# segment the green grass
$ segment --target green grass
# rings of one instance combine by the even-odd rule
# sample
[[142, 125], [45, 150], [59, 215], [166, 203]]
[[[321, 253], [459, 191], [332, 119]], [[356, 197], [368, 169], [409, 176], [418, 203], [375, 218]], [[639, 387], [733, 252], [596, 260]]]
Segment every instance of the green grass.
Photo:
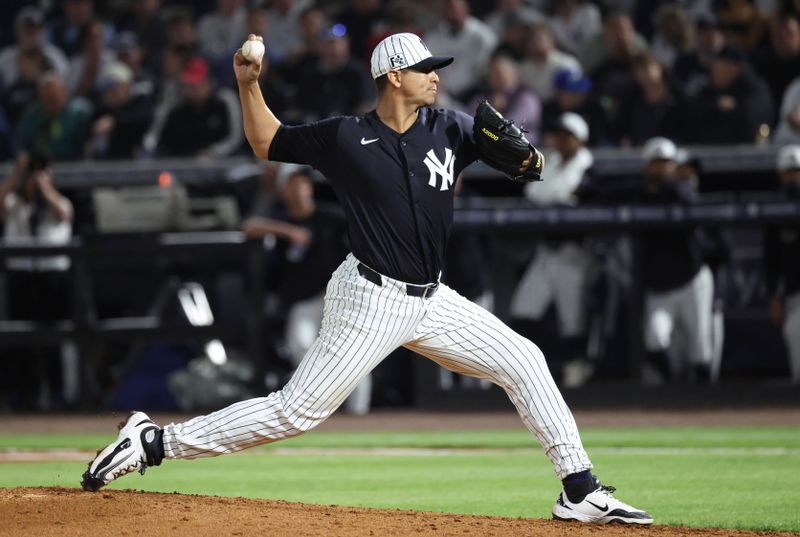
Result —
[[[585, 446], [590, 447], [615, 448], [619, 447], [714, 448], [800, 448], [800, 429], [795, 427], [711, 427], [701, 428], [683, 427], [663, 428], [622, 428], [582, 429], [581, 433]], [[305, 435], [267, 446], [261, 449], [296, 447], [321, 448], [377, 448], [381, 447], [436, 448], [522, 448], [538, 446], [532, 436], [521, 427], [517, 430], [396, 432], [386, 431], [352, 432], [347, 433], [315, 431]], [[94, 449], [109, 442], [114, 436], [109, 434], [60, 435], [0, 435], [0, 449]]]
[[[258, 448], [236, 456], [169, 463], [149, 471], [144, 478], [134, 474], [112, 484], [110, 488], [140, 488], [145, 490], [267, 498], [306, 502], [526, 517], [547, 517], [560, 486], [541, 450], [473, 452], [405, 455], [379, 454], [306, 453], [301, 449], [276, 452], [269, 448]], [[585, 429], [583, 437], [600, 477], [619, 488], [618, 497], [650, 511], [658, 523], [765, 530], [800, 531], [800, 494], [797, 480], [800, 475], [800, 428], [719, 428]], [[407, 447], [520, 448], [536, 446], [524, 431], [429, 432], [425, 433], [314, 433], [281, 443], [275, 447]], [[0, 487], [57, 485], [76, 486], [85, 463], [4, 463], [0, 465]], [[0, 448], [95, 448], [108, 442], [111, 436], [51, 436], [0, 436]], [[657, 452], [649, 448], [677, 448]]]

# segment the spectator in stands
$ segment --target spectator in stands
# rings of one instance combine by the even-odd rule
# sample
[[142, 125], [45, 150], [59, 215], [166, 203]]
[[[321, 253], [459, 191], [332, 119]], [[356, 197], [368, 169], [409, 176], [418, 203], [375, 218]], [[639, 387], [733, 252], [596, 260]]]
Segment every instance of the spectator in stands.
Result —
[[521, 0], [495, 0], [495, 8], [483, 20], [494, 32], [498, 36], [504, 36], [509, 28], [515, 25], [515, 21], [522, 20], [529, 24], [546, 21], [544, 14], [534, 7], [527, 5]]
[[[345, 243], [345, 222], [343, 216], [330, 208], [320, 206], [315, 202], [311, 168], [283, 163], [278, 172], [279, 204], [271, 208], [268, 214], [251, 216], [243, 224], [243, 230], [249, 238], [270, 238], [275, 242], [267, 260], [269, 285], [277, 294], [281, 310], [286, 315], [285, 340], [290, 359], [294, 367], [298, 365], [318, 334], [322, 319], [324, 296], [328, 278], [345, 257], [347, 250]], [[371, 380], [368, 375], [345, 403], [345, 408], [352, 413], [367, 414], [370, 404]]]
[[658, 9], [655, 16], [655, 34], [651, 41], [651, 48], [654, 55], [667, 69], [671, 69], [678, 57], [690, 53], [694, 46], [694, 28], [691, 20], [687, 14], [680, 6], [673, 4], [662, 4]]
[[[46, 159], [40, 156], [30, 158], [23, 152], [17, 159], [14, 169], [0, 185], [0, 217], [4, 224], [4, 239], [36, 238], [51, 244], [63, 244], [70, 240], [72, 232], [73, 210], [71, 202], [57, 190], [53, 183], [53, 174]], [[65, 256], [28, 258], [9, 258], [6, 262], [6, 300], [9, 318], [13, 320], [48, 321], [70, 318], [71, 295], [72, 283], [67, 274], [71, 261]], [[57, 353], [38, 346], [19, 351], [18, 356], [6, 356], [3, 378], [11, 381], [9, 388], [0, 391], [10, 396], [11, 402], [22, 409], [49, 407], [50, 390], [47, 384], [56, 375], [58, 366]], [[62, 347], [62, 356], [71, 347], [65, 343]]]
[[[630, 99], [636, 87], [633, 69], [633, 59], [647, 51], [647, 44], [635, 31], [629, 16], [620, 12], [613, 12], [607, 16], [604, 22], [602, 38], [594, 47], [580, 58], [592, 78], [594, 89], [603, 104], [605, 113], [611, 123], [617, 124], [623, 103]], [[614, 142], [619, 143], [618, 134]]]
[[541, 101], [534, 91], [529, 87], [521, 82], [517, 66], [512, 59], [502, 54], [494, 54], [488, 66], [488, 80], [480, 85], [467, 108], [473, 112], [482, 98], [487, 100], [505, 117], [514, 121], [529, 131], [527, 136], [532, 143], [538, 143], [540, 130], [541, 114]]
[[608, 145], [611, 141], [611, 133], [605, 113], [592, 91], [592, 80], [580, 73], [565, 68], [556, 73], [554, 77], [555, 97], [545, 104], [543, 111], [542, 128], [544, 135], [543, 140], [546, 145], [552, 145], [552, 141], [548, 141], [549, 137], [548, 133], [557, 131], [557, 119], [565, 112], [574, 112], [580, 115], [590, 125], [589, 140], [588, 146]]
[[[770, 295], [770, 311], [773, 321], [782, 327], [789, 355], [791, 381], [796, 384], [800, 384], [800, 231], [797, 224], [782, 226], [773, 226], [767, 230], [764, 243], [764, 258], [767, 280], [768, 291]], [[795, 202], [800, 201], [800, 145], [790, 145], [782, 147], [778, 154], [777, 168], [782, 190], [786, 198]]]
[[92, 105], [83, 98], [70, 98], [64, 80], [56, 72], [49, 72], [42, 76], [38, 83], [38, 101], [26, 111], [20, 119], [17, 128], [17, 138], [20, 148], [32, 154], [43, 155], [53, 160], [73, 160], [82, 158], [89, 131], [92, 112]]
[[193, 56], [198, 54], [199, 49], [197, 35], [197, 29], [193, 15], [188, 9], [174, 9], [172, 12], [167, 24], [168, 36], [168, 47], [174, 46], [186, 51]]
[[344, 8], [333, 19], [345, 26], [350, 37], [350, 49], [354, 58], [367, 64], [372, 50], [369, 46], [369, 37], [384, 25], [385, 11], [383, 3], [379, 0], [350, 0]]
[[800, 143], [800, 77], [797, 77], [787, 88], [783, 97], [779, 113], [778, 124], [773, 139], [773, 143], [779, 145], [796, 144]]
[[679, 90], [670, 85], [664, 67], [654, 55], [645, 53], [636, 58], [633, 63], [633, 71], [637, 86], [630, 98], [622, 102], [617, 129], [619, 137], [623, 145], [640, 145], [649, 139], [660, 135], [673, 139], [681, 138], [685, 105]]
[[152, 99], [156, 90], [156, 82], [154, 77], [144, 68], [144, 52], [140, 45], [136, 34], [130, 31], [124, 31], [117, 34], [114, 49], [116, 53], [116, 60], [126, 65], [131, 70], [133, 77], [131, 92], [133, 96], [143, 96]]
[[602, 19], [600, 10], [594, 3], [583, 0], [564, 0], [553, 2], [554, 6], [551, 21], [558, 46], [567, 52], [578, 56], [602, 31]]
[[542, 102], [546, 102], [554, 96], [555, 90], [553, 83], [555, 74], [562, 69], [568, 69], [574, 72], [581, 72], [581, 67], [578, 61], [574, 56], [558, 50], [555, 46], [555, 38], [551, 26], [545, 22], [534, 24], [526, 39], [526, 55], [520, 67], [520, 76], [523, 82], [535, 90]]
[[[609, 76], [619, 71], [622, 75], [629, 70], [631, 59], [649, 48], [645, 39], [637, 33], [629, 16], [621, 11], [613, 11], [604, 16], [602, 32], [587, 43], [579, 53], [578, 58], [587, 73], [591, 75], [596, 82], [597, 74], [601, 72], [610, 71]], [[596, 84], [596, 88], [600, 87]]]
[[340, 24], [336, 24], [324, 30], [320, 36], [320, 54], [318, 62], [309, 69], [298, 75], [296, 105], [301, 108], [304, 114], [299, 120], [305, 122], [340, 115], [365, 113], [374, 107], [376, 96], [375, 87], [364, 65], [352, 58], [349, 53], [349, 41], [346, 28]]
[[163, 128], [159, 142], [160, 153], [166, 156], [187, 157], [220, 157], [229, 155], [238, 150], [242, 143], [242, 121], [236, 97], [230, 89], [226, 88], [215, 90], [208, 64], [203, 58], [195, 57], [188, 61], [181, 73], [183, 99], [170, 111]]
[[695, 97], [710, 81], [710, 65], [712, 58], [725, 46], [725, 39], [717, 19], [712, 15], [705, 14], [698, 17], [695, 22], [695, 37], [694, 50], [678, 56], [673, 66], [672, 72], [675, 83], [682, 88], [683, 93], [689, 97]]
[[289, 52], [295, 48], [300, 41], [299, 20], [302, 13], [314, 3], [310, 0], [274, 0], [268, 12], [268, 17], [270, 30], [268, 35], [264, 35], [272, 64], [278, 66], [285, 61]]
[[98, 87], [100, 76], [116, 58], [113, 49], [107, 46], [104, 25], [100, 20], [94, 20], [83, 27], [80, 39], [81, 45], [81, 52], [70, 59], [70, 70], [66, 78], [67, 86], [72, 96], [83, 96], [96, 103], [98, 99]]
[[143, 55], [142, 64], [144, 70], [149, 76], [156, 77], [161, 71], [161, 55], [167, 45], [168, 33], [167, 25], [160, 8], [161, 0], [132, 0], [129, 10], [117, 24], [120, 31], [132, 31], [137, 37], [137, 42], [140, 46]]
[[773, 106], [768, 86], [747, 64], [744, 54], [741, 50], [729, 45], [722, 48], [713, 58], [711, 64], [711, 82], [693, 99], [689, 102], [687, 120], [685, 126], [688, 140], [696, 143], [711, 144], [733, 144], [738, 143], [751, 144], [768, 129], [773, 117]]
[[281, 78], [289, 84], [297, 88], [299, 75], [311, 69], [318, 63], [319, 59], [321, 41], [320, 37], [325, 29], [331, 26], [327, 20], [325, 13], [319, 8], [315, 6], [310, 6], [300, 15], [299, 24], [301, 39], [293, 49], [288, 52], [283, 62], [278, 69]]
[[[656, 372], [673, 380], [696, 378], [710, 379], [714, 349], [713, 316], [714, 279], [711, 270], [705, 263], [705, 253], [696, 229], [649, 230], [642, 235], [640, 254], [642, 262], [643, 283], [645, 290], [645, 344], [650, 357], [650, 365], [657, 367]], [[658, 137], [650, 140], [643, 146], [644, 182], [632, 191], [633, 200], [646, 204], [692, 204], [696, 197], [688, 182], [679, 180], [676, 171], [677, 146], [669, 139]]]
[[[293, 49], [289, 51], [285, 62], [297, 65], [313, 60], [315, 62], [319, 55], [320, 40], [319, 37], [324, 29], [331, 26], [323, 10], [315, 6], [310, 6], [301, 13], [299, 20], [299, 30], [301, 35], [301, 39]], [[293, 69], [292, 65], [286, 65], [281, 67], [282, 70]]]
[[42, 50], [37, 48], [21, 50], [18, 56], [18, 71], [19, 75], [14, 83], [4, 89], [2, 101], [9, 121], [14, 128], [25, 110], [37, 100], [38, 91], [37, 86], [39, 80], [51, 67]]
[[770, 88], [773, 103], [780, 103], [788, 86], [800, 72], [800, 23], [797, 17], [786, 17], [770, 22], [770, 45], [754, 52], [752, 62], [759, 75], [766, 81]]
[[759, 8], [754, 0], [715, 0], [714, 5], [714, 13], [719, 18], [727, 42], [743, 50], [752, 51], [763, 45], [767, 35], [767, 17]]
[[[511, 303], [511, 314], [514, 318], [540, 320], [553, 303], [558, 317], [559, 333], [567, 348], [568, 361], [564, 369], [564, 384], [569, 387], [581, 386], [591, 375], [595, 366], [586, 360], [586, 295], [590, 282], [592, 262], [591, 257], [581, 244], [581, 237], [561, 237], [542, 240], [538, 245], [535, 255], [519, 283]], [[577, 203], [577, 192], [593, 163], [592, 153], [584, 146], [589, 138], [589, 127], [582, 117], [570, 111], [560, 116], [556, 125], [555, 142], [553, 149], [545, 154], [546, 165], [541, 185], [527, 184], [525, 190], [525, 196], [536, 204], [544, 206], [573, 205]]]
[[87, 149], [87, 157], [99, 159], [132, 159], [138, 156], [142, 146], [143, 137], [152, 120], [153, 112], [151, 100], [146, 95], [134, 95], [133, 90], [133, 73], [127, 65], [116, 61], [108, 67], [101, 77], [101, 103], [95, 114], [91, 130], [91, 136]]
[[504, 30], [499, 34], [500, 40], [493, 54], [501, 53], [510, 57], [516, 62], [522, 62], [528, 53], [528, 48], [529, 38], [533, 29], [534, 25], [544, 22], [543, 17], [530, 15], [527, 11], [523, 11], [519, 15], [512, 13], [506, 14], [509, 19], [503, 26]]
[[428, 47], [440, 55], [458, 57], [461, 61], [453, 63], [447, 70], [442, 72], [440, 77], [448, 91], [454, 95], [458, 95], [471, 87], [477, 79], [485, 75], [490, 57], [499, 39], [486, 24], [471, 16], [466, 0], [443, 0], [442, 22], [426, 38]]
[[5, 48], [0, 53], [0, 80], [6, 88], [17, 81], [19, 61], [18, 57], [23, 50], [36, 49], [42, 52], [53, 69], [63, 77], [68, 73], [68, 60], [61, 50], [45, 41], [43, 28], [44, 20], [44, 13], [36, 7], [30, 6], [20, 10], [15, 19], [14, 23], [16, 43]]
[[227, 59], [238, 49], [247, 36], [245, 27], [246, 23], [247, 13], [243, 0], [216, 0], [216, 10], [201, 17], [197, 24], [197, 31], [202, 38], [200, 42], [201, 52], [214, 63], [223, 57]]
[[143, 156], [151, 156], [155, 154], [162, 131], [170, 112], [182, 99], [182, 90], [181, 73], [191, 57], [191, 50], [181, 46], [171, 45], [164, 52], [161, 67], [161, 76], [157, 79], [159, 84], [156, 90], [154, 103], [155, 109], [152, 123], [144, 136], [143, 149]]
[[[94, 20], [94, 6], [92, 0], [65, 0], [61, 3], [63, 11], [62, 16], [49, 25], [48, 32], [48, 41], [57, 47], [70, 58], [82, 52], [82, 34], [86, 26]], [[104, 26], [107, 40], [113, 36], [113, 28]]]

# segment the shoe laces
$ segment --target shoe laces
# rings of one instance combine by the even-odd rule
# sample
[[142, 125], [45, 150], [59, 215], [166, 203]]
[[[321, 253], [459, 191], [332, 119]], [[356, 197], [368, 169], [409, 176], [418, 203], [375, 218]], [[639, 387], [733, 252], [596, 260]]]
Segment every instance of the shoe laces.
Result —
[[145, 461], [139, 458], [132, 460], [129, 464], [120, 467], [111, 473], [113, 481], [118, 478], [134, 471], [138, 469], [139, 473], [142, 475], [144, 475], [147, 465]]
[[617, 489], [613, 486], [609, 485], [605, 485], [601, 483], [600, 486], [600, 492], [601, 492], [609, 496], [611, 496], [616, 490]]

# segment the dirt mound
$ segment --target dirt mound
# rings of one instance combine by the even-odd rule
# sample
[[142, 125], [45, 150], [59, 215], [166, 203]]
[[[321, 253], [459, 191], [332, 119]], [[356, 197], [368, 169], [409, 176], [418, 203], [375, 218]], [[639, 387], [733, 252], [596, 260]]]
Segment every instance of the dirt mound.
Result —
[[625, 536], [641, 535], [656, 536], [723, 536], [788, 535], [776, 533], [738, 532], [732, 530], [694, 529], [682, 527], [655, 526], [650, 528], [634, 528], [607, 526], [602, 528], [555, 522], [549, 520], [475, 516], [302, 504], [290, 502], [130, 491], [105, 491], [90, 493], [68, 488], [17, 488], [0, 490], [0, 535], [72, 536], [140, 535], [173, 537], [211, 535], [339, 536], [371, 535], [378, 536], [463, 536], [472, 535], [505, 537], [512, 535], [563, 536], [580, 537], [584, 535]]

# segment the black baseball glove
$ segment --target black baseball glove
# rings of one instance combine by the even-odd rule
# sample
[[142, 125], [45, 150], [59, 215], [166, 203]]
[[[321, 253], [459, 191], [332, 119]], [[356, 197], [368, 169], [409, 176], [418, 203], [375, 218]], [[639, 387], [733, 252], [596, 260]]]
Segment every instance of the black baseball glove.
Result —
[[491, 105], [485, 100], [480, 100], [474, 117], [473, 132], [475, 141], [478, 147], [481, 160], [493, 168], [502, 172], [515, 181], [522, 182], [540, 181], [544, 162], [542, 154], [524, 137], [525, 130], [515, 126], [512, 120], [506, 119]]

